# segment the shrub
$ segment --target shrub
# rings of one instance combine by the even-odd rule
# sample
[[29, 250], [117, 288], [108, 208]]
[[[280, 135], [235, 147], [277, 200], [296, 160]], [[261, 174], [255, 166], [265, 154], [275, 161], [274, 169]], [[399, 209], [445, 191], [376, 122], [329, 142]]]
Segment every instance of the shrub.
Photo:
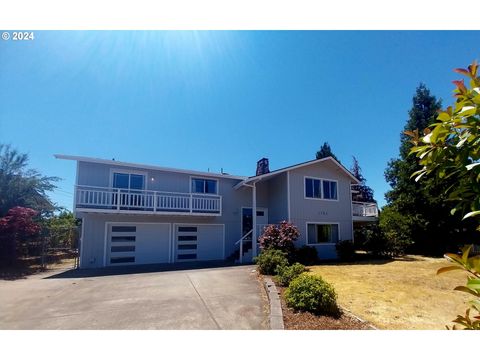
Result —
[[278, 225], [268, 225], [265, 229], [263, 233], [259, 238], [260, 248], [264, 250], [275, 249], [280, 250], [290, 255], [294, 250], [294, 241], [296, 241], [300, 235], [297, 227], [292, 224], [285, 221], [283, 221]]
[[278, 274], [276, 278], [278, 282], [279, 282], [281, 286], [288, 286], [293, 279], [294, 279], [304, 272], [306, 271], [305, 266], [299, 263], [296, 263], [290, 266], [278, 266], [276, 270], [277, 275]]
[[333, 286], [326, 282], [321, 277], [317, 275], [302, 274], [292, 280], [289, 286], [285, 292], [285, 299], [288, 306], [296, 310], [303, 311], [308, 311], [315, 314], [320, 314], [336, 316], [339, 315], [339, 308], [336, 301], [337, 297]]
[[353, 241], [349, 240], [345, 240], [339, 242], [335, 245], [337, 254], [340, 260], [345, 261], [349, 261], [354, 259], [355, 255], [355, 249]]
[[315, 247], [307, 246], [302, 246], [301, 248], [295, 249], [293, 256], [294, 261], [308, 266], [310, 265], [314, 265], [318, 260], [318, 255], [317, 250]]
[[260, 255], [254, 258], [254, 262], [258, 267], [260, 274], [267, 275], [275, 275], [277, 267], [288, 266], [288, 261], [285, 253], [279, 250], [269, 249], [270, 250], [265, 250], [260, 253]]

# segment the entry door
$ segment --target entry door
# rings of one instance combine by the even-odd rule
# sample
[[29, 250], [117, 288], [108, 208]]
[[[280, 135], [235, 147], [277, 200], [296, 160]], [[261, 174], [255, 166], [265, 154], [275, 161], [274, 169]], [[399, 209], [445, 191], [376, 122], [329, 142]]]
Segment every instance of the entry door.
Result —
[[[252, 208], [242, 208], [242, 236], [248, 233], [252, 229], [253, 223], [252, 212]], [[260, 235], [260, 231], [262, 230], [264, 226], [268, 224], [268, 208], [257, 208], [256, 218], [257, 228], [257, 235]]]

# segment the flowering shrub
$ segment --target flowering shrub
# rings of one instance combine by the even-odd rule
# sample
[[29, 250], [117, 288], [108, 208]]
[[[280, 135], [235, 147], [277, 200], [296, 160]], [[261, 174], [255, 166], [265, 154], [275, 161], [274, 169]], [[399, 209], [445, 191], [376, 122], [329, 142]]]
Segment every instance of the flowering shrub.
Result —
[[7, 264], [11, 264], [15, 262], [17, 255], [17, 250], [22, 243], [39, 234], [40, 230], [40, 226], [33, 220], [37, 213], [38, 212], [30, 208], [21, 207], [17, 206], [9, 210], [6, 216], [0, 219], [0, 253], [2, 258], [1, 261]]
[[287, 221], [283, 221], [278, 225], [269, 225], [265, 228], [264, 232], [259, 239], [260, 247], [262, 250], [273, 249], [277, 249], [283, 251], [287, 253], [292, 253], [294, 249], [294, 243], [298, 238], [300, 234], [296, 226], [291, 223], [285, 222]]

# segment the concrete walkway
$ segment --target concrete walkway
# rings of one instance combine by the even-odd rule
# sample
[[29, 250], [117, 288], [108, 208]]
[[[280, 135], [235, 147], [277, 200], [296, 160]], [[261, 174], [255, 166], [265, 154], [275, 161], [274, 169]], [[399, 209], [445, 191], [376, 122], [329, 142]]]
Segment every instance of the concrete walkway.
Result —
[[232, 266], [215, 268], [180, 270], [173, 268], [136, 274], [131, 271], [111, 270], [90, 272], [86, 271], [52, 272], [35, 275], [25, 279], [10, 281], [0, 281], [0, 329], [268, 329], [268, 307], [262, 286], [253, 272], [254, 266]]

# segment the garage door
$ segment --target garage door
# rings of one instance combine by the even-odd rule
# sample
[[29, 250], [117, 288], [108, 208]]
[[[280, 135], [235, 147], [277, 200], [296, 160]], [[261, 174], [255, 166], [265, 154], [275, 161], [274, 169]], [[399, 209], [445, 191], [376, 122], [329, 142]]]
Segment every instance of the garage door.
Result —
[[224, 258], [224, 232], [223, 225], [190, 225], [177, 224], [175, 227], [175, 239], [174, 258], [176, 262], [202, 260], [220, 260]]
[[107, 266], [137, 264], [167, 263], [170, 259], [170, 224], [111, 224], [108, 228], [107, 261]]

